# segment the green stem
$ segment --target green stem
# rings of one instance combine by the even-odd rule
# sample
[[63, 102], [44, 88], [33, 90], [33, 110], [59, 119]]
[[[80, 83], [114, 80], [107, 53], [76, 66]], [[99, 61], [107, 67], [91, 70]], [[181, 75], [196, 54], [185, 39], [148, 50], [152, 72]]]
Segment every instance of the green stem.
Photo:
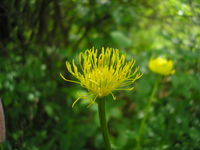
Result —
[[154, 98], [157, 91], [158, 86], [160, 79], [157, 79], [154, 83], [152, 91], [148, 101], [146, 107], [144, 111], [144, 116], [141, 122], [139, 129], [136, 146], [136, 150], [141, 150], [141, 139], [146, 123], [146, 121], [148, 117], [151, 106]]
[[0, 143], [0, 150], [3, 150], [3, 143]]
[[96, 100], [98, 101], [98, 107], [99, 117], [101, 129], [102, 133], [105, 146], [105, 149], [107, 150], [111, 150], [111, 147], [109, 139], [109, 134], [107, 125], [106, 120], [105, 105], [105, 98], [100, 99]]

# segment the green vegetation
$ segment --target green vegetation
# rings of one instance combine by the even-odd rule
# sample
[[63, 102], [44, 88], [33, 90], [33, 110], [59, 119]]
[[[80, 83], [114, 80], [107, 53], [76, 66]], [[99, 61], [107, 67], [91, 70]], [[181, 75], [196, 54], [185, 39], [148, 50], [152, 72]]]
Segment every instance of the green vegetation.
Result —
[[[200, 0], [194, 0], [113, 0], [28, 0], [2, 0], [0, 6], [0, 97], [3, 101], [6, 121], [7, 135], [6, 140], [3, 144], [4, 150], [102, 150], [104, 146], [99, 126], [97, 104], [87, 108], [88, 101], [80, 100], [72, 110], [71, 105], [80, 94], [84, 95], [86, 92], [81, 86], [63, 81], [59, 75], [60, 72], [70, 79], [75, 79], [68, 73], [64, 62], [77, 57], [78, 53], [92, 47], [99, 48], [103, 46], [119, 48], [122, 53], [126, 53], [128, 59], [134, 58], [144, 74], [142, 78], [134, 83], [135, 90], [115, 93], [117, 101], [110, 100], [106, 102], [107, 119], [111, 137], [110, 138], [113, 150], [135, 150], [138, 145], [138, 138], [140, 126], [144, 116], [149, 98], [152, 102], [142, 130], [140, 141], [141, 150], [200, 150], [200, 144], [200, 20]], [[163, 56], [173, 60], [176, 73], [173, 75], [160, 77], [149, 70], [148, 63], [151, 57]], [[155, 82], [158, 82], [158, 87], [153, 97], [151, 95]]]

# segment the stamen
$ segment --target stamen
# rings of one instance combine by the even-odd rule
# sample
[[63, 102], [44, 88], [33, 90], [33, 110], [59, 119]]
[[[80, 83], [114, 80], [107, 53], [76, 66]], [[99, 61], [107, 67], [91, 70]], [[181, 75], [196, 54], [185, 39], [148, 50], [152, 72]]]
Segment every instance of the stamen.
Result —
[[117, 100], [116, 99], [115, 95], [111, 92], [111, 94], [113, 98], [113, 100]]
[[79, 101], [81, 97], [78, 98], [73, 102], [72, 107], [73, 108], [75, 104]]
[[134, 89], [134, 87], [130, 88], [126, 88], [114, 89], [117, 90], [126, 90], [130, 91]]
[[66, 81], [75, 83], [80, 84], [81, 84], [81, 82], [70, 80], [67, 79], [60, 73], [61, 78]]
[[88, 108], [93, 104], [95, 103], [97, 96], [95, 96], [95, 97], [90, 103], [87, 107]]

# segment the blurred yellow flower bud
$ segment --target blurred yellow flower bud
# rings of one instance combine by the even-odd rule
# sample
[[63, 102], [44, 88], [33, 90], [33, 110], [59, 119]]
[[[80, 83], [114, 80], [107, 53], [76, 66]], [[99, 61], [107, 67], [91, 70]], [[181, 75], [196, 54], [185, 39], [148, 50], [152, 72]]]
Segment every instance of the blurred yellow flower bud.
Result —
[[175, 71], [173, 67], [173, 62], [172, 60], [168, 60], [165, 58], [160, 57], [152, 59], [149, 61], [148, 67], [150, 68], [151, 72], [152, 71], [159, 74], [164, 75], [170, 75], [175, 73]]

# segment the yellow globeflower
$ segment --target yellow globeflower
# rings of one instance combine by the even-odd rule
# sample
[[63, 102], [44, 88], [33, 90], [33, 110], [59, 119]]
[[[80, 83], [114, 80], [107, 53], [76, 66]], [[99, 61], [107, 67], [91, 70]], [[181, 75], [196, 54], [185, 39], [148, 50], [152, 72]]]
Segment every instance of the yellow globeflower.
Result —
[[[135, 63], [136, 62], [132, 59], [133, 60], [127, 62], [125, 61], [126, 57], [126, 55], [124, 54], [120, 55], [118, 49], [108, 48], [104, 49], [103, 47], [101, 51], [100, 51], [96, 49], [92, 48], [94, 49], [87, 50], [84, 52], [79, 54], [79, 62], [80, 70], [78, 67], [75, 63], [74, 58], [71, 63], [67, 61], [66, 62], [66, 66], [68, 70], [73, 76], [79, 80], [80, 81], [75, 81], [66, 79], [61, 73], [60, 76], [66, 81], [77, 83], [88, 90], [90, 94], [89, 96], [94, 96], [94, 98], [91, 102], [90, 104], [93, 104], [95, 102], [96, 98], [100, 98], [111, 94], [113, 97], [114, 100], [115, 98], [112, 92], [118, 90], [133, 90], [133, 87], [127, 87], [132, 84], [133, 84], [135, 80], [139, 79], [142, 75], [141, 73], [138, 73], [139, 67], [137, 67], [132, 73], [132, 69]], [[73, 104], [72, 107], [80, 98], [84, 98], [83, 97], [79, 97]]]
[[159, 74], [164, 75], [170, 75], [175, 73], [175, 70], [173, 68], [173, 62], [172, 60], [168, 60], [164, 58], [160, 57], [156, 58], [150, 60], [148, 65], [151, 71], [152, 71]]

